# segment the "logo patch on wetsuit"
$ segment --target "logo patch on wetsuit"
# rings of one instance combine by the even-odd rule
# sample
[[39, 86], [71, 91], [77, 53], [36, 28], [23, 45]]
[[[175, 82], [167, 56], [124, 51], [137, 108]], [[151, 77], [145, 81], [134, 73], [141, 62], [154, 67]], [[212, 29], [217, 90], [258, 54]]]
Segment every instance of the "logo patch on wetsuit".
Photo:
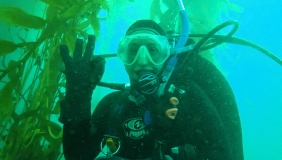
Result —
[[146, 129], [142, 119], [140, 118], [131, 118], [133, 119], [129, 119], [124, 122], [123, 126], [125, 133], [126, 136], [134, 139], [140, 139], [142, 138], [149, 133], [149, 130]]

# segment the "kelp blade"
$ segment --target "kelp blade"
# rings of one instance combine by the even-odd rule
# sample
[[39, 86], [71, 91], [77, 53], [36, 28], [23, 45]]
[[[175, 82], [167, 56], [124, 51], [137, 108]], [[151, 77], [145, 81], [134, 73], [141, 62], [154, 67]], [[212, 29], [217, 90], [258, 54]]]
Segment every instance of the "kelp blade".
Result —
[[17, 44], [16, 44], [12, 42], [1, 39], [0, 40], [0, 56], [2, 56], [10, 53], [14, 51], [18, 48]]
[[89, 21], [92, 28], [94, 32], [96, 37], [98, 37], [100, 33], [100, 22], [96, 15], [97, 14], [92, 13], [89, 17]]
[[46, 23], [47, 22], [43, 19], [39, 17], [31, 15], [27, 13], [21, 9], [17, 7], [10, 7], [0, 6], [0, 21], [9, 26], [11, 25], [14, 26], [19, 26], [27, 28], [38, 29], [40, 29], [44, 27]]
[[4, 118], [9, 114], [10, 114], [13, 109], [13, 94], [12, 94], [14, 89], [14, 85], [12, 81], [9, 82], [8, 81], [0, 91], [0, 120], [3, 118]]
[[67, 1], [65, 0], [39, 0], [49, 5], [57, 8], [62, 9], [65, 7], [66, 7], [67, 3]]

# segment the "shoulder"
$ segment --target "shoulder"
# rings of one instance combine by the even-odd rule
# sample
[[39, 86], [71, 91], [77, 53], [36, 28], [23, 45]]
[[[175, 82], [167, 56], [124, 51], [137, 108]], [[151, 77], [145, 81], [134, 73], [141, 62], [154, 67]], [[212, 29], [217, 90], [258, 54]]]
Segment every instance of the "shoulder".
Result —
[[128, 96], [128, 93], [125, 91], [118, 91], [110, 93], [109, 94], [102, 98], [96, 107], [94, 111], [94, 115], [95, 114], [99, 113], [100, 114], [108, 112], [110, 112], [112, 106], [114, 106], [114, 104], [123, 103], [125, 102]]
[[95, 108], [93, 113], [92, 116], [92, 122], [95, 123], [101, 123], [101, 121], [106, 122], [107, 122], [110, 115], [111, 115], [112, 109], [112, 108], [114, 105], [115, 104], [124, 101], [122, 100], [123, 98], [125, 93], [121, 91], [118, 91], [110, 93], [109, 94], [102, 98]]
[[109, 93], [109, 94], [102, 98], [100, 102], [99, 101], [98, 106], [101, 105], [107, 105], [123, 101], [127, 98], [128, 94], [126, 91], [117, 91], [115, 92]]

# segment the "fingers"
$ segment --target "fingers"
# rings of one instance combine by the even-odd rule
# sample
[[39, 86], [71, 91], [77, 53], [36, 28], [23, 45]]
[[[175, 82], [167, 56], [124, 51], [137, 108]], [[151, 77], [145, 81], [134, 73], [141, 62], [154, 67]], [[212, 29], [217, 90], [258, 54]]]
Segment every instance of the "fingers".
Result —
[[96, 84], [99, 83], [104, 73], [105, 69], [105, 63], [106, 63], [105, 59], [101, 56], [93, 56], [95, 57], [91, 60], [91, 64], [93, 69], [92, 68], [92, 73], [90, 79], [91, 82]]
[[96, 67], [96, 66], [101, 64], [105, 65], [105, 61], [106, 63], [105, 59], [106, 58], [104, 58], [100, 55], [96, 56], [93, 56], [92, 61], [91, 59], [91, 63], [92, 67]]
[[65, 45], [61, 45], [60, 47], [60, 51], [63, 62], [65, 63], [71, 60], [71, 56], [70, 58], [68, 47]]
[[83, 57], [82, 56], [83, 42], [83, 40], [81, 39], [77, 39], [76, 42], [74, 53], [73, 58], [75, 59]]
[[95, 36], [93, 35], [89, 35], [88, 38], [88, 40], [84, 56], [85, 58], [90, 60], [90, 59], [93, 54], [93, 53], [95, 46]]

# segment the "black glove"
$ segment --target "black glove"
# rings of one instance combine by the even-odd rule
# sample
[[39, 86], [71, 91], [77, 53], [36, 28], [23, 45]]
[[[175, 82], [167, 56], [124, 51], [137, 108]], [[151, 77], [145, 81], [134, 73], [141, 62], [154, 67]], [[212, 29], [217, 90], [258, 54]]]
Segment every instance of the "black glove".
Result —
[[91, 114], [91, 100], [93, 91], [97, 85], [100, 81], [104, 72], [105, 66], [105, 59], [99, 56], [92, 57], [94, 49], [95, 43], [95, 36], [89, 35], [87, 44], [84, 55], [82, 55], [83, 43], [83, 39], [77, 39], [75, 48], [73, 58], [69, 55], [69, 51], [67, 45], [61, 45], [60, 48], [62, 59], [65, 65], [66, 85], [66, 94], [65, 98], [61, 103], [61, 115], [59, 119], [63, 124], [69, 122], [74, 123], [89, 119]]

